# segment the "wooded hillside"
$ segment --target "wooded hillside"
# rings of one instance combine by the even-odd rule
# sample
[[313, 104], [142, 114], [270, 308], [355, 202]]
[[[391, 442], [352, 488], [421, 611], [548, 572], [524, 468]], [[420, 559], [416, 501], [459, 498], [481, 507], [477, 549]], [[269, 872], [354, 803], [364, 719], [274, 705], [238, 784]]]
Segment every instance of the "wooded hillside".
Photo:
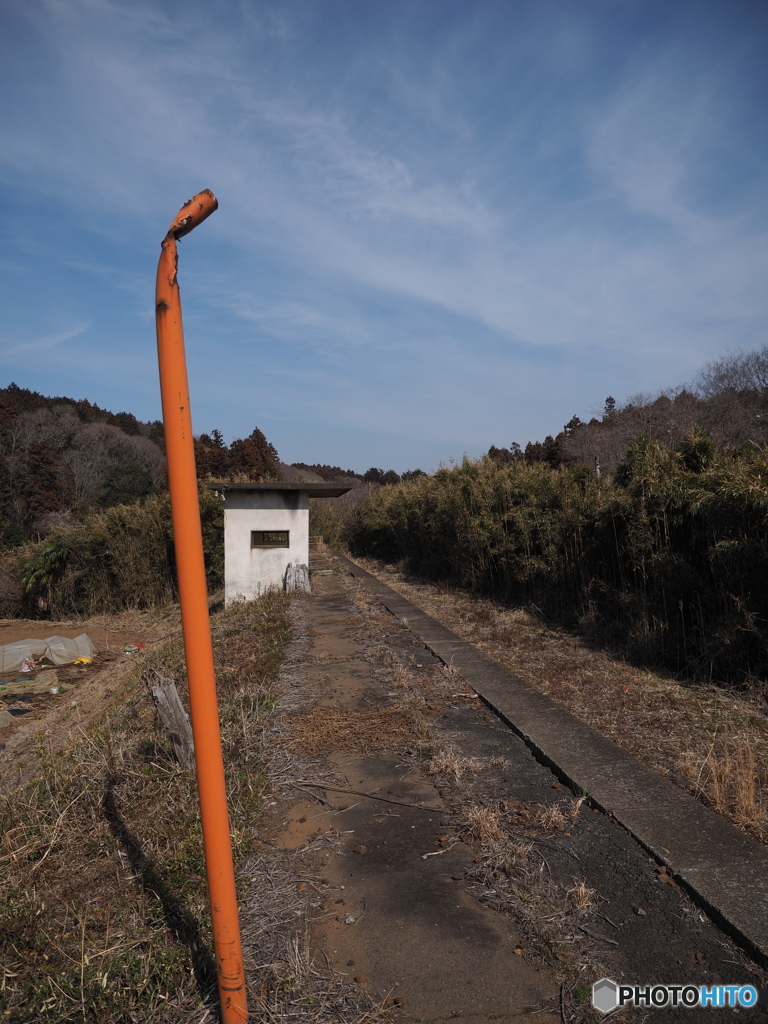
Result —
[[[143, 423], [127, 412], [114, 414], [87, 401], [45, 396], [13, 384], [0, 391], [0, 617], [88, 614], [134, 607], [148, 608], [176, 600], [177, 588], [162, 422]], [[199, 479], [259, 479], [278, 473], [278, 453], [257, 427], [250, 436], [227, 445], [217, 429], [194, 440]], [[201, 485], [200, 500], [208, 584], [212, 593], [223, 584], [223, 513], [220, 499]]]
[[[166, 490], [166, 472], [162, 421], [142, 422], [129, 412], [112, 413], [86, 400], [47, 396], [13, 384], [0, 391], [0, 549], [13, 547], [28, 540], [46, 537], [53, 530], [70, 530], [92, 511], [141, 502]], [[277, 475], [280, 463], [277, 451], [257, 427], [246, 439], [238, 439], [227, 445], [218, 429], [194, 438], [198, 479], [260, 479]]]
[[162, 448], [162, 427], [160, 423], [140, 423], [131, 413], [111, 413], [87, 401], [60, 397], [48, 398], [13, 384], [0, 391], [0, 542], [6, 546], [21, 542], [37, 533], [46, 534], [52, 526], [66, 527], [75, 523], [78, 514], [90, 509], [132, 502], [163, 489], [165, 478], [165, 460]]

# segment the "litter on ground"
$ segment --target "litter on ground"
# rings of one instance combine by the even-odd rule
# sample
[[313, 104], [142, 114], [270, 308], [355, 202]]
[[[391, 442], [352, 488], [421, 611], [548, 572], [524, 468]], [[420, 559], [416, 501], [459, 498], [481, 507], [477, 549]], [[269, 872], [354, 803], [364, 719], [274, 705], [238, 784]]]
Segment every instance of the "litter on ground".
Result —
[[[43, 640], [33, 639], [22, 640], [0, 647], [0, 674], [17, 670], [28, 672], [34, 670], [34, 661], [45, 659], [55, 665], [77, 663], [79, 659], [92, 660], [95, 654], [95, 648], [89, 636], [84, 633], [73, 639], [56, 635]], [[78, 663], [85, 664], [86, 660]], [[26, 662], [30, 667], [25, 667]]]

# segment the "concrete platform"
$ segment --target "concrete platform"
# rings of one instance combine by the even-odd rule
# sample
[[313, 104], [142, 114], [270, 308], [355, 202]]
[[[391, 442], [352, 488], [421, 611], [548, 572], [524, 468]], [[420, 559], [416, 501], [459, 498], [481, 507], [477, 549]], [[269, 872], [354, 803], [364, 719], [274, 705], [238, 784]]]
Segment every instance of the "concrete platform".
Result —
[[537, 758], [578, 793], [586, 793], [591, 803], [617, 819], [658, 861], [663, 862], [709, 914], [759, 962], [768, 966], [768, 849], [625, 752], [545, 695], [456, 635], [345, 556], [334, 553], [352, 576], [366, 580], [369, 588], [395, 616], [406, 623], [428, 649], [445, 664], [452, 665], [481, 698], [527, 744]]

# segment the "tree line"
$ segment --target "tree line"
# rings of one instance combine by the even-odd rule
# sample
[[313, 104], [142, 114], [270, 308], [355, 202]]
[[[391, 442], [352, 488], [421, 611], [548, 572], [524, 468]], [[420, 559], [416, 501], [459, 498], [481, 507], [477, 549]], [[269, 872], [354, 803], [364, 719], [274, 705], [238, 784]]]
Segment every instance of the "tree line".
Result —
[[637, 394], [620, 405], [611, 395], [606, 399], [601, 415], [586, 422], [574, 415], [557, 435], [548, 435], [543, 442], [530, 442], [524, 449], [514, 441], [509, 447], [490, 446], [487, 456], [505, 465], [520, 459], [528, 464], [543, 462], [553, 467], [578, 464], [588, 465], [604, 473], [613, 473], [630, 445], [640, 436], [652, 438], [668, 449], [673, 449], [683, 437], [702, 431], [708, 435], [718, 451], [741, 446], [764, 447], [768, 442], [768, 350], [768, 346], [754, 352], [736, 352], [707, 363], [691, 383], [666, 390], [657, 395]]
[[[92, 511], [139, 503], [166, 491], [167, 483], [163, 426], [161, 421], [142, 422], [129, 412], [112, 413], [87, 400], [45, 396], [12, 383], [0, 391], [0, 550], [73, 527]], [[198, 479], [258, 480], [277, 476], [280, 464], [277, 450], [256, 427], [249, 436], [227, 445], [218, 429], [194, 438]]]

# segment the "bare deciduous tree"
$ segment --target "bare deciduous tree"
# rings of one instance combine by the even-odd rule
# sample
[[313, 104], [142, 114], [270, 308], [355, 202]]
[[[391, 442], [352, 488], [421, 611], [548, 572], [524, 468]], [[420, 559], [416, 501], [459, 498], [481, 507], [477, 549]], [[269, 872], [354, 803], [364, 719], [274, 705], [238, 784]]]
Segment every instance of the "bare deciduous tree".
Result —
[[736, 393], [753, 392], [762, 397], [768, 395], [768, 345], [753, 352], [736, 351], [706, 364], [699, 373], [694, 383], [697, 394], [706, 399], [721, 395], [727, 392]]
[[[61, 510], [89, 505], [95, 500], [100, 487], [116, 467], [134, 465], [149, 473], [155, 488], [163, 487], [165, 479], [165, 457], [156, 444], [139, 434], [126, 434], [116, 426], [101, 422], [83, 422], [70, 405], [62, 404], [23, 412], [8, 422], [0, 433], [0, 458], [3, 467], [2, 504], [4, 512], [16, 522], [27, 522], [31, 516], [55, 507]], [[45, 460], [47, 486], [56, 488], [55, 500], [41, 495], [43, 452]], [[33, 485], [30, 478], [35, 475], [40, 479]]]

